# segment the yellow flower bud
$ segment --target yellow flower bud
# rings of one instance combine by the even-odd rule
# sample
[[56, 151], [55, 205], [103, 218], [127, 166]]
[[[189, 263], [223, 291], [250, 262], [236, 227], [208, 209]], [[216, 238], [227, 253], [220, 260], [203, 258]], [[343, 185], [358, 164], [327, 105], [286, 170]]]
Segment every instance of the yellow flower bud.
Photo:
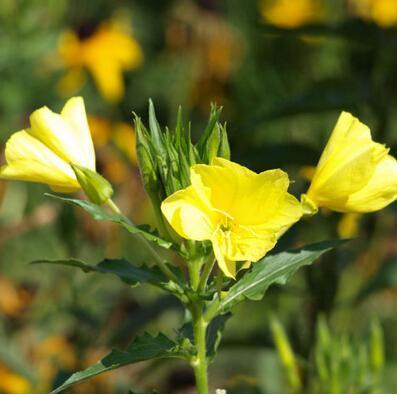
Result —
[[5, 152], [6, 164], [0, 168], [0, 178], [28, 181], [48, 184], [52, 190], [60, 192], [75, 192], [81, 187], [70, 164], [81, 166], [95, 172], [95, 154], [85, 110], [84, 102], [81, 97], [74, 97], [67, 101], [60, 114], [54, 113], [45, 106], [33, 112], [30, 118], [31, 127], [13, 134], [7, 142]]
[[370, 129], [349, 113], [342, 112], [319, 161], [307, 194], [302, 195], [301, 199], [306, 213], [315, 213], [317, 207], [325, 207], [338, 212], [353, 212], [362, 213], [380, 210], [392, 202], [397, 198], [397, 160], [388, 154], [388, 150], [385, 146], [373, 141], [371, 137]]

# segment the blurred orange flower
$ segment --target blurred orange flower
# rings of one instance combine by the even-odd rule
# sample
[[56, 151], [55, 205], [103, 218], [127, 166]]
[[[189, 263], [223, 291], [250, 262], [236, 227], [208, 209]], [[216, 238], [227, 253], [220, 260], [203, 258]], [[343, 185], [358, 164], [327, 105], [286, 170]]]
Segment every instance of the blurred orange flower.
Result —
[[124, 95], [124, 90], [123, 71], [136, 69], [143, 62], [143, 56], [141, 48], [135, 38], [131, 36], [121, 24], [116, 21], [109, 21], [100, 25], [94, 33], [85, 38], [79, 38], [77, 34], [73, 31], [69, 30], [63, 33], [60, 37], [58, 47], [58, 53], [62, 60], [63, 65], [67, 70], [66, 74], [60, 80], [58, 86], [60, 93], [69, 96], [79, 89], [85, 80], [84, 69], [87, 69], [91, 74], [102, 96], [109, 102], [117, 102], [121, 100]]
[[397, 0], [350, 0], [349, 3], [353, 14], [368, 20], [373, 21], [382, 27], [391, 27], [397, 23]]
[[267, 22], [280, 27], [287, 28], [295, 28], [311, 22], [314, 22], [319, 20], [321, 16], [321, 10], [317, 0], [260, 0], [259, 5], [260, 11], [264, 20]]
[[30, 382], [25, 378], [13, 372], [6, 367], [0, 364], [0, 393], [5, 394], [32, 394], [32, 386]]

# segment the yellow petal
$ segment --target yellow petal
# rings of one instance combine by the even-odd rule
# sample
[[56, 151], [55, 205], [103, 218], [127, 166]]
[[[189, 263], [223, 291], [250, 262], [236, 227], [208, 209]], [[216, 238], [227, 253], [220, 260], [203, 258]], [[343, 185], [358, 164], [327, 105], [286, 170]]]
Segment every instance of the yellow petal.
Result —
[[307, 195], [316, 205], [338, 210], [345, 205], [349, 196], [357, 192], [367, 184], [373, 175], [377, 165], [387, 154], [388, 150], [382, 145], [372, 141], [369, 128], [363, 124], [349, 113], [342, 112], [335, 127], [328, 143], [321, 157]]
[[34, 137], [39, 140], [49, 148], [61, 158], [68, 163], [72, 163], [86, 167], [91, 166], [92, 164], [92, 156], [87, 156], [82, 143], [80, 130], [75, 128], [69, 121], [60, 115], [53, 112], [45, 106], [32, 113], [30, 117], [31, 127], [29, 133]]
[[211, 239], [213, 247], [214, 254], [217, 261], [218, 266], [225, 275], [234, 279], [236, 274], [236, 261], [228, 259], [226, 253], [227, 246], [224, 236], [221, 231], [216, 231], [213, 235], [212, 239]]
[[27, 131], [23, 130], [15, 133], [11, 136], [6, 145], [5, 155], [7, 164], [1, 168], [0, 177], [4, 179], [13, 179], [36, 182], [46, 183], [55, 188], [71, 191], [78, 190], [80, 187], [74, 174], [70, 166], [55, 154], [45, 145], [31, 135]]
[[[85, 167], [95, 171], [95, 153], [87, 118], [84, 102], [82, 97], [73, 97], [67, 101], [61, 112], [61, 116], [68, 122], [78, 136], [79, 140], [79, 146], [74, 148], [81, 150], [85, 160]], [[74, 163], [77, 164], [82, 165], [84, 164]]]
[[[287, 193], [289, 182], [288, 175], [280, 170], [270, 170], [258, 174], [242, 166], [224, 159], [217, 158], [212, 161], [213, 165], [196, 165], [192, 167], [191, 174], [192, 185], [200, 196], [211, 207], [230, 216], [238, 223], [244, 225], [257, 225], [268, 221], [277, 216], [276, 212], [281, 212], [278, 207], [286, 202], [285, 208], [287, 209], [284, 221], [288, 221], [288, 217], [292, 214], [294, 223], [301, 215], [301, 207], [298, 201]], [[287, 196], [291, 197], [286, 200]]]
[[341, 207], [339, 207], [342, 212], [373, 212], [381, 209], [397, 199], [397, 160], [388, 154], [377, 166], [369, 182], [360, 190], [349, 197], [345, 205]]
[[201, 201], [192, 187], [188, 187], [173, 194], [163, 201], [161, 208], [164, 215], [175, 231], [183, 238], [200, 241], [211, 239], [213, 233], [216, 227], [216, 213], [210, 211]]

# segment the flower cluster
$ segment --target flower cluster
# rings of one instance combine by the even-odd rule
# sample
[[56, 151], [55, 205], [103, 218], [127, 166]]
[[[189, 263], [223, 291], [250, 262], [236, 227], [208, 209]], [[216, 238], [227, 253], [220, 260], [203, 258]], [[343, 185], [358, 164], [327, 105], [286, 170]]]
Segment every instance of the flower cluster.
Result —
[[[234, 278], [239, 269], [257, 261], [273, 248], [280, 237], [305, 214], [310, 215], [316, 214], [320, 206], [339, 212], [360, 213], [377, 211], [397, 199], [397, 162], [389, 153], [386, 147], [372, 140], [369, 128], [348, 113], [342, 112], [320, 159], [307, 193], [302, 195], [301, 202], [287, 192], [290, 182], [287, 174], [279, 169], [268, 170], [258, 174], [229, 160], [230, 154], [225, 127], [218, 123], [219, 110], [213, 109], [207, 128], [199, 142], [195, 146], [186, 135], [179, 119], [174, 135], [169, 130], [162, 134], [151, 105], [150, 114], [151, 134], [146, 130], [140, 120], [136, 118], [137, 138], [137, 153], [145, 185], [161, 217], [163, 230], [175, 240], [174, 231], [183, 239], [198, 242], [210, 242], [219, 267], [226, 276]], [[33, 112], [30, 118], [31, 128], [17, 132], [11, 136], [7, 144], [5, 153], [7, 164], [1, 168], [0, 178], [47, 183], [56, 192], [73, 192], [82, 188], [90, 200], [96, 204], [107, 203], [112, 193], [111, 185], [95, 171], [95, 155], [82, 98], [72, 98], [66, 104], [59, 115], [45, 107]]]

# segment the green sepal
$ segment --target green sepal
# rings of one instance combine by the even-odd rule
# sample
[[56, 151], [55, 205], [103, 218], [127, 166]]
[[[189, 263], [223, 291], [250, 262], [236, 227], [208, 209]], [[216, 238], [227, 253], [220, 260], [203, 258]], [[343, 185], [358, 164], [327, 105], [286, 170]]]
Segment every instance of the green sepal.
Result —
[[80, 185], [84, 191], [89, 200], [97, 205], [101, 205], [105, 203], [112, 197], [113, 193], [113, 189], [111, 184], [102, 176], [98, 173], [87, 168], [71, 163], [70, 165], [72, 168]]

